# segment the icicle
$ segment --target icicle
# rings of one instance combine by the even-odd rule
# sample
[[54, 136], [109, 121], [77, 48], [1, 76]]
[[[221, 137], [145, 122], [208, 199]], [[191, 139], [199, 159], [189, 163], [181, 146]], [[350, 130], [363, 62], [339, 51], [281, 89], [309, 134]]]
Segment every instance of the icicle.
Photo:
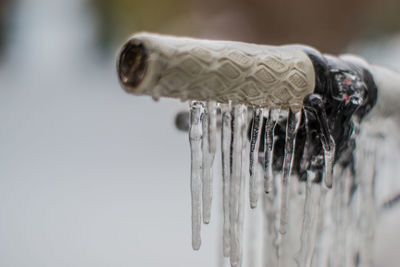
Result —
[[207, 109], [209, 117], [209, 124], [208, 128], [209, 134], [208, 132], [209, 144], [209, 151], [210, 155], [212, 158], [211, 166], [212, 166], [214, 159], [216, 151], [216, 146], [217, 146], [216, 142], [217, 134], [217, 103], [214, 101], [209, 101], [207, 104]]
[[251, 131], [250, 150], [249, 172], [250, 176], [249, 183], [249, 188], [250, 204], [251, 208], [256, 208], [258, 199], [257, 188], [257, 175], [255, 171], [256, 170], [255, 165], [255, 161], [258, 162], [258, 149], [262, 123], [263, 122], [262, 109], [255, 109], [253, 112], [253, 122]]
[[309, 175], [306, 188], [306, 197], [304, 206], [303, 225], [302, 223], [301, 239], [300, 250], [297, 256], [297, 263], [299, 267], [307, 267], [311, 266], [312, 259], [314, 254], [315, 246], [317, 240], [318, 230], [318, 225], [320, 221], [319, 216], [322, 216], [319, 213], [319, 207], [321, 199], [321, 186], [313, 182], [315, 175], [314, 176]]
[[313, 142], [310, 130], [308, 114], [307, 110], [306, 109], [304, 113], [303, 113], [305, 122], [304, 120], [305, 136], [305, 140], [303, 152], [300, 162], [300, 173], [302, 173], [306, 172], [309, 168], [312, 155], [310, 151], [310, 147], [312, 142]]
[[231, 162], [232, 166], [231, 171], [230, 198], [230, 209], [229, 213], [230, 219], [230, 261], [232, 267], [241, 265], [241, 258], [242, 258], [240, 228], [241, 224], [240, 197], [241, 189], [243, 181], [242, 178], [242, 163], [243, 141], [242, 129], [244, 125], [244, 119], [243, 114], [245, 106], [239, 105], [233, 107], [232, 114], [232, 132], [231, 155]]
[[278, 238], [279, 232], [277, 227], [279, 223], [277, 213], [279, 205], [279, 193], [278, 186], [276, 183], [277, 179], [271, 179], [271, 183], [272, 189], [269, 194], [262, 194], [263, 198], [263, 210], [265, 217], [265, 221], [263, 243], [263, 267], [278, 266], [279, 258], [279, 247]]
[[205, 224], [209, 224], [211, 216], [211, 209], [213, 193], [213, 176], [212, 167], [214, 160], [216, 149], [216, 123], [217, 125], [216, 116], [216, 101], [209, 101], [206, 105], [206, 111], [203, 115], [202, 123], [203, 133], [202, 145], [203, 159], [203, 178], [202, 176], [203, 188], [202, 200], [203, 206], [203, 221]]
[[209, 115], [206, 110], [201, 117], [202, 123], [202, 131], [203, 135], [202, 140], [202, 199], [203, 221], [206, 225], [210, 222], [211, 212], [212, 192], [213, 194], [212, 187], [212, 175], [211, 164], [213, 160], [213, 155], [210, 155], [209, 148]]
[[324, 157], [324, 179], [325, 185], [329, 188], [333, 187], [332, 186], [332, 181], [333, 169], [335, 157], [335, 144], [334, 140], [332, 136], [330, 136], [330, 143], [328, 147], [328, 145], [323, 143]]
[[273, 161], [272, 155], [273, 157], [273, 152], [274, 128], [279, 115], [279, 110], [269, 110], [271, 111], [267, 112], [267, 116], [265, 126], [264, 146], [265, 156], [265, 162], [264, 185], [264, 189], [265, 193], [269, 193], [271, 190], [271, 182], [273, 178], [273, 171], [272, 167]]
[[357, 225], [359, 241], [359, 254], [360, 266], [364, 266], [369, 267], [374, 266], [373, 259], [373, 246], [375, 237], [376, 217], [375, 181], [377, 172], [376, 167], [377, 160], [376, 159], [377, 154], [376, 152], [377, 140], [379, 137], [369, 134], [375, 129], [364, 128], [364, 132], [359, 139], [359, 147], [357, 153], [357, 164], [356, 171], [360, 178], [359, 181], [359, 215], [357, 219]]
[[331, 265], [335, 267], [345, 266], [346, 252], [346, 230], [348, 226], [348, 223], [346, 219], [347, 200], [346, 199], [349, 195], [346, 189], [346, 183], [349, 179], [345, 169], [341, 169], [341, 174], [338, 178], [333, 186], [333, 199], [332, 208], [334, 227], [334, 236], [330, 251], [331, 255], [330, 256]]
[[245, 188], [245, 184], [249, 167], [248, 168], [249, 160], [248, 146], [247, 129], [247, 124], [248, 120], [247, 107], [244, 107], [241, 114], [243, 122], [241, 126], [242, 149], [241, 154], [242, 159], [241, 170], [239, 200], [239, 212], [238, 229], [239, 251], [240, 251], [237, 267], [241, 266], [242, 264], [244, 245], [243, 235], [244, 229], [244, 218]]
[[280, 219], [280, 226], [279, 230], [281, 234], [285, 234], [287, 230], [286, 227], [288, 223], [288, 212], [289, 190], [289, 179], [290, 179], [293, 156], [295, 144], [295, 139], [300, 120], [301, 114], [300, 112], [294, 113], [290, 110], [289, 110], [287, 122], [286, 129], [285, 150], [281, 182], [282, 186], [281, 202]]
[[194, 250], [198, 250], [201, 245], [201, 237], [200, 233], [201, 229], [201, 201], [202, 179], [201, 181], [202, 173], [202, 130], [201, 117], [203, 113], [203, 105], [199, 102], [195, 101], [191, 103], [190, 110], [190, 115], [189, 138], [191, 153], [191, 187], [192, 209], [192, 246]]
[[229, 257], [230, 253], [230, 229], [229, 212], [230, 190], [231, 168], [230, 162], [231, 148], [231, 122], [232, 120], [230, 106], [224, 106], [222, 116], [222, 131], [221, 138], [222, 160], [222, 165], [223, 187], [223, 210], [224, 216], [223, 221], [223, 253], [225, 257]]

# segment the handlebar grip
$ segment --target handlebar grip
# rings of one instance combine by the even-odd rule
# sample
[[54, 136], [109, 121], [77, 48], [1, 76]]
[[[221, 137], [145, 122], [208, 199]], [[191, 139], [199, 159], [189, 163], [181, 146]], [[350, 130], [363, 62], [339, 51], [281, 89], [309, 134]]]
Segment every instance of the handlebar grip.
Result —
[[157, 99], [161, 97], [168, 97], [177, 98], [183, 101], [190, 100], [199, 100], [203, 101], [212, 100], [221, 103], [245, 104], [251, 106], [278, 109], [290, 109], [295, 112], [301, 109], [304, 97], [314, 91], [315, 83], [315, 73], [313, 65], [307, 54], [298, 48], [260, 45], [237, 42], [194, 39], [147, 33], [139, 33], [133, 35], [123, 46], [118, 57], [117, 67], [119, 80], [123, 88], [129, 93], [137, 95], [148, 95]]

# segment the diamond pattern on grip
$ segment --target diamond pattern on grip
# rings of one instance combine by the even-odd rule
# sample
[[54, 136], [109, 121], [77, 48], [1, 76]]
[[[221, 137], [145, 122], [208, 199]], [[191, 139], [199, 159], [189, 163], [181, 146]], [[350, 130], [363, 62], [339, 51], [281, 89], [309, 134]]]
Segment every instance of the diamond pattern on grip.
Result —
[[[314, 91], [315, 75], [311, 62], [304, 52], [276, 47], [230, 42], [197, 40], [188, 38], [166, 38], [160, 35], [154, 35], [140, 37], [151, 55], [156, 55], [152, 66], [155, 70], [151, 82], [146, 84], [150, 87], [140, 91], [149, 94], [167, 97], [176, 97], [185, 100], [214, 100], [221, 103], [230, 102], [270, 108], [288, 108], [297, 109], [301, 108], [303, 98]], [[168, 47], [168, 52], [164, 52], [163, 47]], [[171, 51], [175, 46], [176, 52]]]

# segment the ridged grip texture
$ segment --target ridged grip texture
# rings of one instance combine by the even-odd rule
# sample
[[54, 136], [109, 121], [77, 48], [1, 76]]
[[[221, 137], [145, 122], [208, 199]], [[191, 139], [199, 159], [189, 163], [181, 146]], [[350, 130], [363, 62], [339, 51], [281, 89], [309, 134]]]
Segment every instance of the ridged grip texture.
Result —
[[147, 56], [146, 69], [143, 79], [137, 86], [132, 87], [122, 81], [120, 76], [121, 84], [127, 92], [139, 95], [149, 95], [155, 98], [164, 97], [177, 98], [183, 100], [212, 100], [222, 103], [244, 104], [257, 107], [286, 109], [290, 108], [295, 112], [301, 109], [304, 97], [314, 91], [315, 83], [315, 75], [313, 65], [307, 55], [299, 49], [287, 47], [269, 46], [227, 41], [216, 41], [177, 37], [146, 33], [140, 33], [132, 36], [124, 47], [131, 45], [139, 45], [145, 48]]

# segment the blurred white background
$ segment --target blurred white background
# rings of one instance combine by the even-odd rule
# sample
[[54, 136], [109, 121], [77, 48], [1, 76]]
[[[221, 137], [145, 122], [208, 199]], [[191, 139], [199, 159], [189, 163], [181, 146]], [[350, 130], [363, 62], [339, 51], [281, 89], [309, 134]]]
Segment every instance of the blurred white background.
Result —
[[[0, 267], [91, 266], [165, 266], [184, 267], [217, 266], [219, 252], [219, 216], [215, 216], [218, 206], [214, 205], [212, 223], [203, 228], [203, 244], [199, 253], [191, 250], [189, 176], [190, 160], [188, 138], [185, 134], [176, 130], [173, 123], [176, 112], [186, 109], [188, 105], [172, 100], [161, 100], [158, 104], [145, 97], [136, 98], [125, 94], [118, 84], [115, 67], [116, 46], [112, 46], [111, 53], [104, 53], [97, 43], [98, 22], [92, 8], [82, 0], [21, 0], [12, 2], [7, 10], [7, 24], [0, 63]], [[384, 216], [377, 233], [377, 266], [398, 266], [400, 261], [397, 251], [400, 235], [396, 227], [400, 221], [400, 208]], [[400, 68], [400, 37], [391, 36], [371, 42], [353, 42], [350, 48], [375, 62]], [[214, 192], [215, 198], [220, 196], [219, 192]]]

